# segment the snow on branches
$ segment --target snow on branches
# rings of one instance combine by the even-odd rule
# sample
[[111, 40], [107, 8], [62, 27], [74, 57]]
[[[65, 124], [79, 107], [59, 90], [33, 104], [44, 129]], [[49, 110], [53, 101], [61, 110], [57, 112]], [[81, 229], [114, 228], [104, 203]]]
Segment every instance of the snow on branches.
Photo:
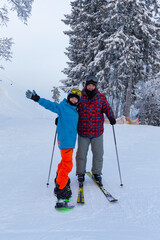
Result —
[[[15, 11], [17, 14], [18, 18], [26, 24], [27, 24], [27, 21], [31, 13], [32, 8], [32, 4], [34, 0], [1, 0], [0, 7], [0, 27], [7, 27], [7, 23], [9, 22], [9, 17], [8, 15], [10, 11]], [[11, 60], [12, 56], [11, 48], [13, 43], [13, 42], [12, 38], [7, 38], [0, 36], [0, 60], [2, 60], [2, 59], [6, 61], [9, 60]], [[1, 65], [0, 68], [3, 68]]]
[[99, 82], [98, 88], [109, 97], [113, 105], [113, 109], [116, 109], [116, 117], [123, 115], [129, 116], [131, 114], [131, 107], [136, 100], [136, 86], [138, 82], [144, 82], [156, 77], [159, 72], [160, 66], [160, 24], [155, 17], [158, 12], [158, 2], [155, 0], [115, 0], [103, 1], [83, 0], [85, 1], [76, 0], [71, 3], [72, 9], [71, 14], [65, 15], [64, 23], [70, 26], [70, 30], [65, 32], [69, 37], [70, 41], [66, 53], [69, 59], [68, 66], [62, 71], [67, 75], [67, 79], [63, 80], [63, 90], [74, 86], [79, 86], [83, 81], [85, 76], [89, 74], [97, 75]]

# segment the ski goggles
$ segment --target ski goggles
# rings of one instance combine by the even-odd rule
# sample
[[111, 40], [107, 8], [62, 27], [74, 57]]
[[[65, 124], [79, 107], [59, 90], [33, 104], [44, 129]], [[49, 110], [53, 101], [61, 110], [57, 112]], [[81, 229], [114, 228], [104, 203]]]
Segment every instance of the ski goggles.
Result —
[[97, 84], [98, 82], [98, 81], [97, 77], [93, 76], [87, 76], [86, 79], [86, 83], [92, 81]]
[[70, 94], [75, 94], [79, 96], [80, 98], [81, 94], [81, 91], [78, 89], [73, 88], [69, 93]]

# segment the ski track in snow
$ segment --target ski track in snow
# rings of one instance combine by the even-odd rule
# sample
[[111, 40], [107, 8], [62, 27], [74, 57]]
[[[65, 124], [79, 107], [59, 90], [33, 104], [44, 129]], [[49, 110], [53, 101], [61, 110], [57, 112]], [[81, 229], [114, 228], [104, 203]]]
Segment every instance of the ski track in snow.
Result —
[[[48, 189], [46, 186], [55, 130], [54, 119], [57, 115], [47, 115], [43, 115], [40, 119], [41, 111], [37, 114], [24, 118], [24, 115], [12, 118], [7, 114], [0, 121], [1, 126], [0, 131], [0, 190], [1, 194], [0, 201], [0, 239], [5, 240], [52, 240], [56, 239], [71, 240], [93, 239], [130, 240], [155, 240], [159, 239], [160, 211], [159, 205], [160, 193], [159, 168], [160, 170], [159, 146], [160, 127], [144, 126], [116, 125], [115, 127], [122, 177], [124, 186], [120, 188], [120, 183], [114, 144], [112, 129], [110, 125], [105, 125], [104, 140], [104, 154], [103, 183], [105, 188], [119, 200], [115, 203], [110, 203], [103, 194], [87, 175], [85, 178], [84, 192], [85, 200], [85, 205], [76, 205], [75, 209], [65, 212], [58, 212], [53, 208], [57, 199], [53, 196], [54, 180], [57, 165], [60, 159], [60, 153], [56, 144], [50, 182]], [[74, 165], [73, 170], [70, 174], [73, 195], [72, 200], [76, 203], [78, 192], [78, 183], [75, 174], [75, 158], [76, 150], [75, 148], [73, 159]], [[92, 154], [89, 149], [87, 167], [87, 171], [90, 171]], [[29, 103], [26, 108], [27, 113], [33, 113], [27, 107], [31, 107], [32, 111], [34, 103]], [[37, 106], [35, 111], [39, 112]]]

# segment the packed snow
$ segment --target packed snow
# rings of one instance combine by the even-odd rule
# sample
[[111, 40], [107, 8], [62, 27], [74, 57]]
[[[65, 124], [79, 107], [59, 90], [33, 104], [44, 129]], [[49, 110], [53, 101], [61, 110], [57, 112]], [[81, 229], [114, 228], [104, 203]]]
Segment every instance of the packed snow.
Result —
[[[160, 239], [160, 175], [159, 171], [160, 167], [160, 150], [159, 145], [160, 128], [151, 126], [129, 125], [115, 125], [115, 130], [121, 170], [122, 179], [124, 186], [120, 188], [120, 181], [112, 129], [111, 125], [105, 125], [104, 138], [104, 156], [103, 179], [104, 187], [118, 199], [118, 202], [110, 203], [87, 175], [84, 187], [85, 201], [85, 205], [77, 205], [76, 202], [78, 191], [78, 183], [75, 174], [75, 149], [73, 158], [74, 166], [70, 175], [73, 194], [72, 200], [76, 205], [75, 209], [65, 212], [56, 211], [54, 207], [57, 198], [53, 195], [54, 179], [57, 165], [60, 160], [60, 153], [56, 143], [49, 188], [46, 186], [55, 132], [56, 128], [54, 122], [56, 115], [44, 109], [37, 104], [25, 98], [25, 90], [13, 85], [10, 85], [0, 82], [0, 173], [0, 190], [1, 194], [0, 201], [0, 240], [62, 240], [98, 240], [108, 239], [113, 240], [156, 240]], [[92, 155], [89, 150], [87, 168], [90, 172]]]

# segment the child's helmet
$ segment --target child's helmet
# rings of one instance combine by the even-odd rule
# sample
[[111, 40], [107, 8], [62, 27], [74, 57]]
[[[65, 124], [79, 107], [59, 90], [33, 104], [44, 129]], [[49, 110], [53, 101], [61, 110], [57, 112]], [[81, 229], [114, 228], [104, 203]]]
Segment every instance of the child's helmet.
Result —
[[75, 105], [71, 103], [70, 100], [71, 97], [76, 97], [78, 100], [79, 101], [75, 104], [77, 105], [80, 100], [81, 93], [82, 92], [78, 89], [73, 88], [68, 94], [67, 96], [67, 100], [71, 105]]

